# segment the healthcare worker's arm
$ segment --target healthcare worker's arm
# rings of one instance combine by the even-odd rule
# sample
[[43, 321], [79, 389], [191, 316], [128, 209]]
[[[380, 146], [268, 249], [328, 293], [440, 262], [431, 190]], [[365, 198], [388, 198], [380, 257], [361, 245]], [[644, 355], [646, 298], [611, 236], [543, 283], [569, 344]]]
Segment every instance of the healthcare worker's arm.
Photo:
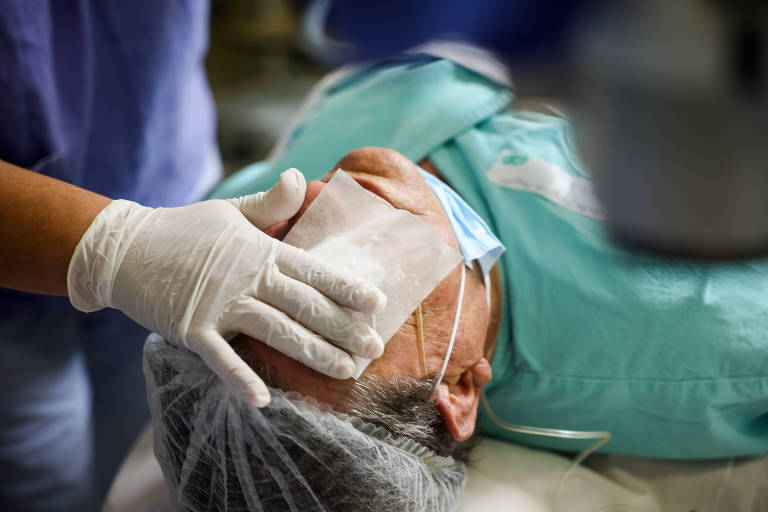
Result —
[[370, 358], [380, 356], [384, 345], [378, 334], [344, 308], [370, 313], [383, 307], [387, 299], [374, 285], [340, 271], [301, 250], [267, 236], [260, 230], [294, 215], [304, 200], [307, 185], [302, 174], [294, 169], [284, 172], [270, 191], [230, 200], [212, 200], [177, 208], [148, 208], [126, 200], [113, 200], [62, 182], [0, 162], [0, 286], [40, 293], [68, 295], [74, 307], [87, 312], [109, 307], [117, 308], [142, 325], [199, 354], [233, 391], [259, 407], [270, 402], [266, 386], [224, 339], [238, 332], [258, 339], [323, 374], [348, 379], [356, 368], [348, 352]]
[[42, 294], [67, 295], [67, 269], [76, 245], [94, 218], [112, 200], [103, 196], [45, 176], [16, 167], [0, 160], [0, 264], [0, 286]]

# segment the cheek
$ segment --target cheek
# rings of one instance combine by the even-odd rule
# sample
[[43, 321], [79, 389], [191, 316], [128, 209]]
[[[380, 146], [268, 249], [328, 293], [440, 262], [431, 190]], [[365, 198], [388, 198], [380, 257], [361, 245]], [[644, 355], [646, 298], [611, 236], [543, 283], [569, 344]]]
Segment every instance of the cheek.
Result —
[[484, 355], [485, 343], [490, 319], [490, 315], [484, 295], [480, 295], [474, 302], [474, 305], [465, 309], [462, 315], [461, 323], [463, 324], [460, 332], [464, 335], [464, 339], [468, 341], [466, 347], [468, 359], [476, 360]]
[[[468, 366], [479, 360], [483, 356], [490, 318], [490, 314], [484, 288], [474, 275], [471, 280], [468, 276], [459, 322], [459, 329], [453, 353], [453, 359]], [[447, 323], [449, 331], [453, 323], [453, 310]]]
[[[488, 306], [484, 288], [480, 287], [473, 287], [473, 289], [469, 289], [465, 291], [465, 297], [462, 309], [462, 316], [461, 321], [466, 329], [472, 331], [467, 334], [473, 334], [484, 341], [485, 337], [485, 333], [488, 327], [490, 319], [490, 311]], [[464, 315], [466, 315], [466, 322], [464, 316]]]
[[422, 375], [418, 361], [418, 353], [416, 337], [414, 328], [407, 324], [400, 328], [386, 344], [384, 354], [369, 365], [364, 372], [364, 374], [370, 374], [385, 378], [389, 378], [404, 374], [416, 376]]

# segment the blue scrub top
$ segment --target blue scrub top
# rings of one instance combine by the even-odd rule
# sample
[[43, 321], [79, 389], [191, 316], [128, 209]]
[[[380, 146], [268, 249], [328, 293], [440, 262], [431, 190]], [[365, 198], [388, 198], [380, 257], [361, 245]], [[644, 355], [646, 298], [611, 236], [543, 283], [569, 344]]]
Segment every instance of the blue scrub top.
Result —
[[[210, 162], [215, 154], [215, 112], [203, 65], [207, 44], [209, 5], [205, 0], [2, 0], [0, 10], [0, 159], [114, 198], [125, 198], [150, 206], [175, 206], [197, 199], [211, 183]], [[6, 300], [10, 294], [0, 289], [0, 307], [11, 306], [16, 299]]]

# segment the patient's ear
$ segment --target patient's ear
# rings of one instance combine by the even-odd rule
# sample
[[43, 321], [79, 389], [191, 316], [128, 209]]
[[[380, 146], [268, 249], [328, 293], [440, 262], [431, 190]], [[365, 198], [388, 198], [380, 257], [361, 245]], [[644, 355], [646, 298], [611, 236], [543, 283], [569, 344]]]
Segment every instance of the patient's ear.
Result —
[[441, 382], [438, 387], [437, 400], [437, 409], [448, 431], [455, 440], [462, 441], [468, 439], [474, 432], [480, 395], [483, 386], [490, 381], [491, 371], [488, 361], [483, 358], [463, 373], [456, 383]]

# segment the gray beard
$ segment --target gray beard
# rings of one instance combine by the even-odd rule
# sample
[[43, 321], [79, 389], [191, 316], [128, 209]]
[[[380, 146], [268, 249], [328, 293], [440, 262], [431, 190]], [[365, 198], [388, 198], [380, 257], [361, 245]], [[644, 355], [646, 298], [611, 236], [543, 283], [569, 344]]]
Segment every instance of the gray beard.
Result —
[[367, 422], [382, 427], [395, 436], [409, 438], [425, 446], [441, 456], [450, 457], [465, 464], [469, 462], [469, 455], [479, 439], [475, 436], [463, 442], [456, 441], [446, 429], [442, 418], [437, 411], [434, 396], [436, 377], [432, 376], [418, 379], [409, 376], [386, 379], [373, 375], [367, 375], [356, 381], [349, 399], [344, 403], [343, 410], [350, 415], [358, 417]]

